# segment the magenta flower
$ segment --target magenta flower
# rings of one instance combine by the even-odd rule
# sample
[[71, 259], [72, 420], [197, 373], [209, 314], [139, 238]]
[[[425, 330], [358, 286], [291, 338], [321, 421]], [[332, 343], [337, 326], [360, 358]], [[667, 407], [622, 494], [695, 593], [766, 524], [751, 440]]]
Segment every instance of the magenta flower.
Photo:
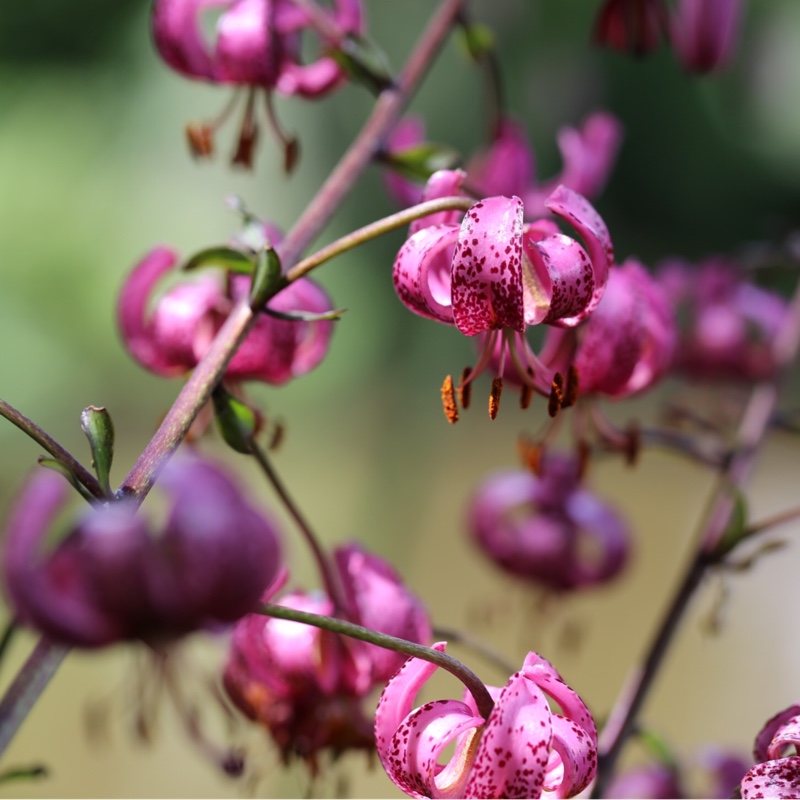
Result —
[[274, 521], [247, 504], [232, 481], [212, 465], [195, 460], [177, 459], [166, 468], [160, 481], [171, 499], [166, 521], [156, 534], [125, 500], [92, 511], [70, 529], [59, 545], [47, 553], [43, 547], [56, 517], [64, 506], [66, 487], [63, 478], [47, 471], [38, 471], [26, 487], [12, 511], [5, 538], [3, 568], [8, 597], [18, 618], [57, 642], [93, 648], [124, 639], [142, 639], [151, 643], [236, 619], [250, 611], [268, 587], [276, 581], [281, 569], [281, 550]]
[[646, 55], [656, 48], [667, 34], [668, 28], [667, 14], [662, 0], [604, 0], [596, 19], [593, 38], [596, 44], [638, 56]]
[[742, 0], [679, 0], [678, 5], [670, 24], [670, 35], [673, 48], [681, 64], [690, 72], [705, 73], [723, 68], [729, 62], [738, 41], [742, 10]]
[[[248, 717], [266, 726], [287, 761], [293, 756], [302, 757], [315, 771], [318, 752], [328, 748], [336, 754], [355, 748], [373, 750], [374, 744], [371, 721], [362, 706], [364, 697], [374, 686], [385, 683], [401, 666], [405, 656], [376, 646], [338, 636], [304, 624], [250, 614], [236, 625], [223, 681], [230, 697]], [[428, 616], [420, 601], [407, 589], [393, 569], [381, 559], [353, 544], [337, 549], [334, 554], [337, 574], [348, 607], [337, 610], [330, 598], [321, 593], [292, 592], [281, 599], [281, 605], [329, 616], [337, 614], [374, 630], [420, 643], [430, 642], [431, 632]]]
[[800, 758], [796, 754], [800, 745], [800, 705], [794, 705], [776, 715], [767, 722], [756, 738], [754, 750], [754, 759], [758, 762], [744, 777], [741, 783], [741, 797], [745, 800], [753, 798], [800, 798]]
[[[437, 669], [433, 663], [414, 658], [409, 659], [383, 690], [375, 716], [375, 733], [380, 761], [392, 781], [406, 794], [415, 798], [539, 798], [546, 792], [553, 797], [573, 797], [587, 787], [595, 775], [597, 764], [597, 736], [593, 718], [579, 696], [566, 684], [549, 662], [532, 651], [525, 659], [521, 670], [513, 675], [503, 688], [487, 687], [496, 705], [486, 721], [479, 715], [471, 695], [466, 691], [462, 700], [439, 700], [412, 708], [418, 691]], [[446, 765], [437, 763], [443, 751], [454, 742], [456, 750]], [[559, 703], [561, 714], [550, 711], [548, 697]], [[437, 643], [435, 649], [445, 651], [445, 643]]]
[[536, 475], [523, 469], [496, 472], [483, 481], [471, 499], [468, 514], [468, 528], [473, 540], [490, 559], [507, 572], [558, 591], [573, 590], [604, 583], [618, 575], [628, 560], [630, 540], [627, 526], [618, 513], [582, 486], [579, 463], [575, 457], [555, 453], [545, 453]]
[[[423, 143], [425, 134], [425, 128], [423, 120], [416, 116], [408, 116], [400, 120], [387, 139], [385, 149], [388, 154], [400, 153]], [[422, 186], [418, 183], [399, 174], [394, 169], [383, 169], [383, 179], [390, 196], [403, 208], [413, 205], [421, 201], [422, 197]]]
[[772, 376], [776, 368], [771, 346], [787, 314], [787, 301], [779, 295], [760, 288], [749, 282], [733, 262], [723, 257], [712, 257], [695, 266], [679, 260], [667, 261], [658, 271], [659, 282], [678, 310], [678, 315], [687, 321], [679, 340], [675, 367], [694, 378], [704, 380], [735, 380], [754, 381]]
[[[148, 253], [134, 268], [121, 289], [117, 310], [118, 321], [124, 345], [135, 360], [150, 372], [169, 377], [184, 374], [196, 366], [237, 301], [247, 296], [250, 288], [250, 277], [243, 275], [205, 274], [178, 284], [159, 297], [152, 312], [147, 311], [157, 282], [176, 267], [177, 253], [165, 247], [158, 247]], [[263, 312], [229, 364], [225, 374], [229, 380], [255, 380], [279, 385], [308, 372], [319, 364], [327, 353], [333, 323], [329, 320], [309, 321], [278, 319]], [[292, 283], [268, 302], [267, 309], [280, 312], [307, 312], [320, 315], [331, 311], [333, 306], [325, 291], [310, 279], [303, 278]]]
[[[572, 327], [588, 316], [601, 300], [614, 252], [605, 224], [592, 206], [582, 197], [561, 185], [544, 203], [550, 212], [575, 227], [586, 246], [560, 232], [554, 221], [547, 219], [525, 224], [523, 220], [523, 203], [518, 197], [489, 197], [473, 205], [459, 224], [460, 212], [450, 211], [431, 215], [412, 224], [409, 237], [396, 258], [393, 274], [395, 289], [401, 301], [418, 315], [457, 327], [465, 336], [486, 335], [476, 369], [461, 383], [460, 390], [481, 373], [497, 350], [500, 354], [499, 376], [506, 349], [516, 365], [515, 342], [523, 341], [526, 326], [543, 323]], [[425, 189], [425, 199], [459, 194], [464, 173], [443, 171], [434, 174]], [[521, 366], [520, 382], [532, 383], [531, 374]]]
[[[312, 2], [308, 5], [288, 0], [155, 0], [152, 13], [152, 30], [157, 51], [168, 65], [187, 77], [223, 84], [248, 87], [249, 93], [234, 162], [250, 166], [252, 149], [258, 134], [254, 105], [255, 92], [259, 89], [310, 98], [322, 96], [343, 82], [345, 74], [332, 56], [324, 53], [325, 49], [339, 46], [346, 36], [362, 33], [363, 23], [360, 0], [335, 0], [332, 9]], [[217, 122], [189, 130], [190, 140], [196, 155], [209, 155], [213, 148], [212, 139], [214, 130], [229, 112], [225, 112]], [[216, 35], [212, 47], [206, 43], [202, 30], [202, 15], [212, 6], [225, 8], [216, 25]], [[303, 63], [302, 46], [304, 35], [311, 32], [318, 38], [322, 54], [310, 63]]]

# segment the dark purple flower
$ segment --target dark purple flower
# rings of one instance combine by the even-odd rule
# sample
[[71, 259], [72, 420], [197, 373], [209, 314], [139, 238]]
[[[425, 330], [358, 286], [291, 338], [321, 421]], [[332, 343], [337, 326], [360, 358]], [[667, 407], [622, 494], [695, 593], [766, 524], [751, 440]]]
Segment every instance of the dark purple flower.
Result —
[[543, 457], [537, 475], [525, 470], [508, 470], [491, 474], [479, 487], [472, 497], [468, 513], [469, 532], [482, 551], [495, 563], [507, 572], [557, 590], [571, 590], [599, 584], [610, 580], [620, 572], [628, 559], [629, 537], [627, 526], [618, 514], [581, 485], [580, 469], [576, 458], [547, 452]]
[[211, 464], [192, 459], [176, 458], [165, 470], [160, 483], [171, 498], [165, 525], [154, 529], [125, 500], [94, 509], [69, 530], [60, 543], [49, 551], [43, 545], [66, 499], [64, 479], [48, 471], [37, 472], [25, 488], [12, 511], [4, 544], [3, 568], [8, 596], [17, 617], [55, 641], [91, 648], [130, 638], [153, 642], [235, 620], [249, 612], [281, 571], [281, 549], [274, 521], [249, 506], [231, 480]]

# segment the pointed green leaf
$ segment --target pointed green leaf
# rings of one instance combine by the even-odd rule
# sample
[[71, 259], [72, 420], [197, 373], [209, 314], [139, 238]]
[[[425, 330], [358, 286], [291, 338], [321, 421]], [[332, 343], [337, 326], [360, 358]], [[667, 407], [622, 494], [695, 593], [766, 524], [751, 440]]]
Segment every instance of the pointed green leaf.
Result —
[[81, 411], [81, 426], [83, 431], [88, 438], [92, 455], [92, 464], [98, 479], [98, 483], [106, 495], [111, 495], [110, 481], [109, 480], [114, 448], [114, 430], [113, 423], [109, 414], [105, 408], [90, 406]]
[[225, 441], [231, 448], [240, 453], [247, 454], [252, 453], [251, 442], [256, 432], [257, 421], [255, 412], [240, 400], [236, 398], [221, 386], [217, 386], [212, 395], [215, 415], [221, 435]]
[[252, 309], [260, 309], [270, 298], [274, 296], [284, 283], [281, 262], [277, 252], [271, 247], [265, 247], [258, 254], [250, 292], [250, 303]]
[[729, 487], [733, 494], [734, 506], [729, 524], [712, 554], [715, 561], [719, 561], [726, 557], [748, 534], [748, 510], [746, 498], [739, 488]]
[[459, 27], [460, 40], [464, 48], [470, 57], [476, 61], [481, 61], [484, 57], [495, 49], [495, 37], [493, 31], [489, 26], [479, 23], [470, 22]]
[[240, 250], [227, 246], [218, 246], [204, 249], [195, 254], [184, 263], [182, 269], [186, 271], [208, 266], [220, 266], [232, 272], [244, 274], [252, 274], [255, 266], [252, 258]]
[[433, 142], [425, 142], [414, 146], [387, 154], [382, 158], [382, 162], [409, 179], [420, 182], [425, 182], [434, 172], [444, 169], [451, 169], [461, 162], [460, 154], [453, 148]]
[[97, 503], [97, 498], [90, 493], [77, 478], [67, 465], [57, 459], [44, 456], [40, 456], [36, 462], [43, 467], [57, 472], [63, 476], [81, 495], [84, 499], [93, 504]]
[[16, 780], [29, 780], [47, 777], [49, 773], [47, 768], [42, 765], [35, 765], [30, 767], [13, 768], [4, 772], [0, 773], [0, 783]]
[[388, 61], [383, 51], [372, 41], [356, 34], [349, 34], [341, 40], [339, 47], [331, 50], [331, 55], [352, 80], [361, 83], [376, 94], [392, 86], [394, 81]]

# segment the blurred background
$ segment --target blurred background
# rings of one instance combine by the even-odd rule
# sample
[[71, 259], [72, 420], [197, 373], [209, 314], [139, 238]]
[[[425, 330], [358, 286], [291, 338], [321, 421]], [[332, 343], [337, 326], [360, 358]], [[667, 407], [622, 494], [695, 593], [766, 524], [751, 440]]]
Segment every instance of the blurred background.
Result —
[[[369, 113], [371, 98], [356, 86], [316, 103], [276, 99], [280, 120], [301, 139], [302, 159], [291, 180], [282, 175], [280, 154], [265, 132], [251, 174], [228, 167], [233, 125], [218, 134], [218, 155], [211, 163], [193, 163], [184, 145], [184, 123], [215, 116], [227, 100], [227, 90], [185, 81], [163, 66], [151, 47], [146, 0], [0, 3], [0, 394], [88, 462], [78, 414], [88, 404], [107, 406], [117, 427], [116, 480], [124, 477], [179, 390], [180, 382], [154, 378], [126, 357], [116, 332], [114, 310], [118, 288], [135, 261], [157, 242], [188, 252], [225, 241], [238, 225], [224, 198], [238, 193], [254, 212], [288, 229]], [[548, 657], [600, 718], [608, 712], [632, 662], [641, 654], [679, 576], [714, 481], [712, 473], [666, 452], [645, 452], [634, 470], [609, 459], [590, 473], [592, 487], [626, 513], [636, 536], [632, 568], [612, 587], [560, 600], [505, 578], [482, 560], [465, 538], [464, 502], [487, 471], [515, 465], [517, 436], [537, 433], [546, 418], [543, 401], [522, 413], [508, 400], [492, 424], [479, 403], [453, 428], [443, 418], [438, 394], [442, 378], [473, 360], [470, 344], [455, 331], [413, 316], [395, 299], [390, 266], [403, 237], [399, 231], [328, 264], [316, 275], [347, 313], [337, 327], [330, 355], [314, 373], [284, 388], [253, 387], [251, 395], [287, 427], [277, 467], [321, 537], [330, 544], [356, 538], [393, 563], [429, 605], [437, 624], [471, 630], [518, 664], [531, 648]], [[800, 9], [794, 0], [749, 3], [739, 53], [726, 73], [708, 78], [687, 77], [666, 48], [640, 63], [589, 44], [597, 0], [475, 2], [475, 15], [495, 27], [510, 111], [526, 124], [544, 178], [560, 169], [554, 133], [594, 109], [607, 108], [624, 121], [626, 136], [616, 169], [597, 207], [608, 222], [619, 259], [635, 254], [651, 265], [671, 253], [694, 259], [788, 236], [800, 220]], [[208, 730], [218, 741], [246, 745], [250, 763], [245, 780], [227, 779], [187, 736], [166, 702], [148, 743], [136, 732], [137, 713], [155, 679], [140, 649], [120, 646], [106, 653], [71, 653], [6, 754], [3, 768], [45, 763], [50, 777], [8, 787], [18, 796], [398, 796], [374, 758], [345, 757], [312, 782], [303, 766], [285, 772], [264, 733], [242, 723], [228, 731], [208, 703]], [[777, 533], [793, 545], [725, 581], [730, 590], [717, 636], [706, 631], [722, 585], [711, 580], [697, 598], [645, 709], [644, 720], [685, 755], [712, 741], [748, 753], [764, 720], [797, 700], [800, 642], [790, 625], [796, 600], [799, 526], [790, 524]], [[470, 154], [487, 133], [481, 78], [451, 42], [411, 108], [426, 117], [430, 136]], [[793, 506], [797, 496], [799, 444], [786, 434], [773, 434], [766, 444], [748, 494], [754, 520]], [[365, 0], [372, 35], [398, 70], [434, 5], [429, 0]], [[9, 424], [0, 425], [0, 500], [5, 511], [40, 450]], [[374, 169], [346, 203], [320, 243], [395, 209]], [[182, 651], [179, 669], [200, 702], [221, 657], [224, 639], [196, 638]], [[254, 501], [283, 514], [253, 466], [222, 448], [214, 438], [203, 446], [240, 473]], [[657, 396], [611, 409], [615, 420], [657, 420], [662, 403], [684, 395], [679, 383], [669, 383]], [[294, 585], [312, 587], [317, 579], [289, 521], [284, 527]], [[4, 688], [36, 639], [21, 633], [0, 668]], [[507, 678], [466, 651], [454, 647], [491, 684]], [[787, 387], [786, 407], [796, 400], [797, 381]], [[445, 679], [441, 691], [461, 692]]]

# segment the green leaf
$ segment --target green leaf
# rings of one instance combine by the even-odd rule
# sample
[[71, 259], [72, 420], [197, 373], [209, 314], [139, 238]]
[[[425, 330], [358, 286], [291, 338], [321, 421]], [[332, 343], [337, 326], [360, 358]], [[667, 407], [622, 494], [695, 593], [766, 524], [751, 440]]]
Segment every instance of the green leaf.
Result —
[[255, 412], [243, 402], [232, 395], [222, 386], [217, 386], [212, 395], [215, 415], [221, 435], [225, 441], [231, 448], [240, 453], [247, 454], [252, 453], [251, 442], [256, 433], [257, 421]]
[[265, 247], [258, 254], [250, 292], [250, 303], [252, 309], [260, 309], [270, 298], [274, 296], [284, 283], [281, 262], [277, 252], [271, 247]]
[[376, 94], [392, 86], [394, 81], [385, 53], [372, 41], [362, 36], [352, 33], [345, 36], [341, 41], [338, 47], [331, 50], [330, 54], [353, 81], [361, 83]]
[[382, 161], [405, 177], [423, 183], [435, 172], [442, 169], [450, 169], [458, 165], [461, 161], [460, 154], [453, 148], [433, 142], [426, 142], [418, 145], [390, 153], [383, 156]]
[[663, 765], [669, 767], [676, 767], [677, 761], [672, 751], [664, 738], [660, 735], [651, 730], [643, 730], [639, 732], [638, 736], [644, 747]]
[[335, 309], [328, 312], [319, 313], [297, 310], [299, 311], [285, 312], [267, 308], [262, 310], [267, 315], [277, 319], [293, 322], [312, 322], [329, 320], [334, 321], [339, 320], [346, 311], [346, 309]]
[[715, 561], [719, 561], [726, 557], [748, 535], [748, 509], [746, 499], [742, 491], [731, 485], [730, 490], [733, 495], [734, 505], [729, 523], [712, 554]]
[[42, 765], [35, 765], [30, 767], [13, 768], [4, 772], [0, 773], [0, 783], [16, 780], [28, 780], [48, 777], [49, 773], [48, 769]]
[[88, 491], [78, 479], [66, 464], [54, 458], [41, 456], [37, 459], [37, 463], [43, 467], [57, 472], [63, 476], [81, 495], [84, 499], [93, 504], [97, 503], [97, 498]]
[[81, 412], [81, 427], [89, 442], [92, 455], [92, 464], [98, 479], [99, 484], [104, 493], [109, 496], [112, 494], [109, 479], [114, 449], [114, 427], [110, 415], [104, 407], [89, 406]]
[[460, 40], [463, 47], [470, 57], [476, 61], [480, 61], [487, 55], [495, 50], [495, 37], [491, 28], [484, 24], [480, 23], [466, 23], [459, 28]]
[[230, 271], [242, 274], [252, 274], [255, 268], [254, 259], [238, 249], [223, 245], [204, 249], [195, 254], [184, 263], [182, 269], [186, 271], [208, 266], [220, 266]]

